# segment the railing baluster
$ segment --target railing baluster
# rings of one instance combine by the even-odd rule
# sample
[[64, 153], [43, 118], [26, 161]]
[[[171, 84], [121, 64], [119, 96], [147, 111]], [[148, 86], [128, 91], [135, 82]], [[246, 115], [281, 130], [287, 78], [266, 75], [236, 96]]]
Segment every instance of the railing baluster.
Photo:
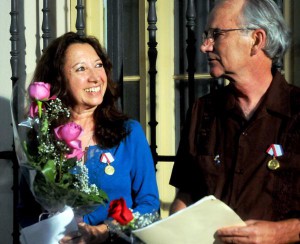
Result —
[[51, 35], [50, 34], [49, 14], [50, 11], [48, 3], [48, 0], [44, 0], [43, 3], [43, 10], [42, 8], [43, 16], [42, 27], [43, 35], [42, 33], [43, 43], [43, 51], [48, 46]]
[[[18, 48], [19, 35], [18, 24], [18, 0], [11, 0], [11, 13], [10, 11], [11, 19], [11, 24], [10, 29], [11, 39], [10, 37], [11, 45], [11, 53], [10, 51], [11, 57], [10, 61], [12, 73], [11, 81], [12, 79], [12, 88], [14, 88], [18, 79], [18, 57], [19, 53]], [[13, 244], [19, 244], [19, 227], [17, 215], [17, 206], [19, 199], [18, 177], [19, 171], [19, 167], [15, 151], [14, 142], [12, 146], [12, 151], [6, 152], [0, 152], [1, 156], [0, 158], [12, 160], [13, 166], [12, 165], [13, 171], [13, 184], [12, 188], [13, 194], [13, 230], [12, 234], [13, 238]]]
[[19, 35], [18, 30], [18, 1], [14, 0], [12, 0], [11, 3], [11, 13], [10, 11], [11, 19], [11, 24], [10, 29], [11, 39], [10, 37], [11, 45], [11, 53], [10, 51], [11, 57], [10, 61], [12, 72], [12, 77], [11, 77], [13, 88], [18, 79], [18, 53], [19, 55], [18, 46]]
[[195, 99], [194, 88], [195, 79], [194, 81], [195, 67], [195, 55], [196, 49], [195, 45], [196, 41], [195, 36], [195, 22], [196, 16], [194, 0], [188, 0], [187, 5], [186, 17], [187, 23], [186, 25], [188, 34], [187, 41], [187, 46], [186, 50], [188, 63], [187, 73], [188, 71], [188, 86], [189, 102], [189, 106], [191, 106]]
[[157, 124], [156, 117], [156, 75], [157, 71], [156, 68], [157, 52], [156, 45], [157, 47], [156, 36], [156, 31], [157, 29], [156, 24], [157, 20], [155, 4], [157, 0], [148, 0], [149, 4], [148, 16], [147, 20], [149, 25], [147, 29], [149, 32], [148, 52], [149, 62], [150, 67], [148, 72], [150, 77], [150, 122], [149, 122], [151, 133], [150, 131], [151, 136], [150, 145], [155, 164], [157, 163], [156, 140], [156, 128]]
[[77, 9], [76, 26], [77, 34], [80, 36], [85, 36], [85, 30], [84, 32], [85, 27], [84, 18], [84, 8], [83, 1], [81, 0], [77, 0], [77, 4], [76, 9]]

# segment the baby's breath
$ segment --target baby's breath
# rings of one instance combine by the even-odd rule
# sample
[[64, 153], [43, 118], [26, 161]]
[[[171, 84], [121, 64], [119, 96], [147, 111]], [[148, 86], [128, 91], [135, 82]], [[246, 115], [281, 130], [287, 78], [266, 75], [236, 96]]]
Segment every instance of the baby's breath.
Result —
[[[35, 119], [32, 127], [36, 131], [38, 143], [37, 150], [37, 154], [29, 155], [29, 164], [38, 171], [41, 171], [41, 174], [37, 174], [34, 188], [36, 197], [37, 195], [40, 203], [47, 209], [56, 209], [57, 211], [60, 206], [67, 205], [78, 208], [85, 207], [91, 204], [98, 204], [103, 203], [107, 198], [106, 194], [95, 185], [89, 185], [88, 168], [80, 161], [78, 161], [76, 157], [68, 159], [66, 157], [71, 151], [68, 145], [63, 141], [57, 140], [54, 134], [52, 126], [53, 121], [57, 121], [63, 117], [70, 118], [70, 112], [68, 108], [64, 107], [60, 99], [55, 99], [43, 102], [43, 109], [42, 116]], [[28, 149], [33, 147], [27, 146]]]
[[50, 100], [47, 111], [49, 118], [50, 121], [54, 119], [58, 119], [60, 117], [58, 116], [64, 115], [68, 118], [70, 117], [70, 113], [69, 109], [65, 108], [62, 104], [61, 100], [58, 98], [57, 98], [53, 100]]
[[133, 230], [145, 227], [151, 224], [159, 219], [160, 217], [159, 213], [155, 211], [156, 212], [150, 213], [141, 214], [138, 212], [134, 212], [133, 215], [133, 219], [129, 224], [130, 228]]
[[145, 227], [159, 220], [160, 220], [160, 216], [158, 212], [156, 211], [151, 212], [153, 213], [148, 213], [142, 214], [139, 212], [133, 212], [133, 219], [126, 225], [122, 225], [114, 221], [108, 220], [104, 222], [108, 225], [111, 232], [114, 233], [124, 240], [129, 243], [142, 243], [131, 234], [132, 231], [138, 229]]

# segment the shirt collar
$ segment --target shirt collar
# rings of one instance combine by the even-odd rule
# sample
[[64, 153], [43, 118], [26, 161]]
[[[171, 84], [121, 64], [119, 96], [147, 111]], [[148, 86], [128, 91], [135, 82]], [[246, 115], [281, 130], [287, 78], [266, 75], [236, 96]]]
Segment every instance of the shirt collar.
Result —
[[[266, 110], [281, 114], [287, 116], [291, 116], [290, 95], [291, 89], [284, 78], [279, 71], [275, 71], [274, 73], [273, 79], [269, 87], [264, 96], [263, 101], [260, 107], [262, 106], [266, 108]], [[222, 101], [226, 101], [224, 105], [225, 111], [228, 111], [236, 108], [236, 100], [234, 96], [233, 86], [230, 84], [225, 88], [227, 92], [225, 92], [224, 99], [226, 99]]]
[[290, 117], [291, 115], [291, 104], [290, 98], [291, 88], [286, 81], [279, 71], [275, 71], [272, 82], [265, 95], [265, 98], [263, 103], [265, 107], [268, 111], [270, 111]]

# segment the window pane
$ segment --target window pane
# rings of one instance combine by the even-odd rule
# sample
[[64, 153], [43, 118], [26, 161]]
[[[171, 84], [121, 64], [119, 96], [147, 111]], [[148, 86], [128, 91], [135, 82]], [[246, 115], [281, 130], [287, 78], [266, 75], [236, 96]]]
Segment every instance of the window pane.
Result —
[[123, 53], [124, 51], [124, 75], [126, 76], [139, 75], [139, 14], [138, 10], [139, 10], [138, 0], [124, 0], [123, 5], [123, 23], [124, 43], [123, 41], [124, 48]]
[[138, 120], [139, 122], [139, 118], [140, 114], [139, 111], [140, 107], [139, 102], [140, 98], [139, 93], [139, 82], [137, 81], [130, 81], [128, 82], [124, 82], [123, 90], [124, 98], [124, 112], [132, 118]]

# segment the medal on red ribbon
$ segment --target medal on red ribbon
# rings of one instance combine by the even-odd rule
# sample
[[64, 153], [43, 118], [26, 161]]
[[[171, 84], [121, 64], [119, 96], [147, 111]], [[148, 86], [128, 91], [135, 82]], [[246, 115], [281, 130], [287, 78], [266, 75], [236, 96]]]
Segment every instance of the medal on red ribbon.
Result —
[[276, 157], [279, 157], [283, 155], [283, 149], [281, 145], [277, 144], [271, 144], [269, 148], [267, 149], [267, 153], [273, 157], [268, 163], [267, 165], [270, 170], [276, 170], [280, 167], [280, 163], [277, 159]]
[[110, 165], [114, 160], [114, 158], [110, 152], [106, 152], [108, 153], [102, 153], [100, 158], [100, 162], [105, 163], [107, 163], [107, 165], [104, 170], [107, 175], [113, 175], [115, 171], [114, 167]]

